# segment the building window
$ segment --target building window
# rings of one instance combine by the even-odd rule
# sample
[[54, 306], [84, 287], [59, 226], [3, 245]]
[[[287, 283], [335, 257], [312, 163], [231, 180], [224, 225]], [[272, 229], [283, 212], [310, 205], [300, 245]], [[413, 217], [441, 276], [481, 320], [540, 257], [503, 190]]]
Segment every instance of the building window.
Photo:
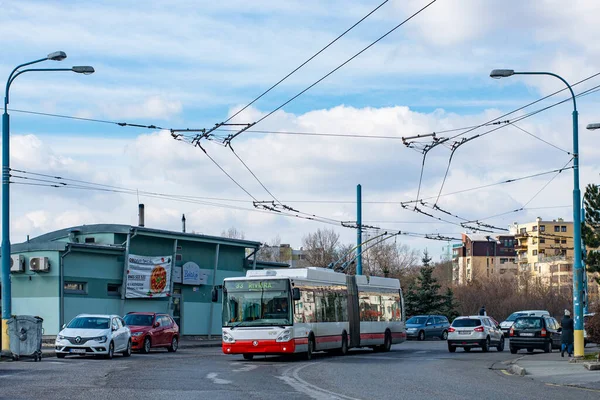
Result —
[[176, 254], [176, 261], [182, 261], [182, 254]]
[[176, 248], [177, 252], [178, 251], [182, 250], [182, 246], [180, 245], [179, 244]]
[[540, 225], [539, 230], [541, 232], [545, 232], [545, 225]]
[[65, 294], [87, 294], [87, 283], [85, 282], [64, 282], [64, 290], [63, 290]]
[[560, 239], [555, 239], [555, 244], [560, 244]]
[[521, 228], [520, 231], [521, 234], [525, 234], [526, 232], [526, 228]]
[[85, 243], [95, 243], [95, 238], [93, 237], [89, 237], [85, 238]]
[[540, 249], [539, 252], [539, 254], [545, 254], [545, 249]]
[[533, 226], [532, 231], [535, 232], [539, 229], [538, 228], [537, 226]]
[[561, 244], [566, 244], [567, 242], [567, 240], [565, 239], [561, 239]]
[[556, 226], [555, 224], [554, 228], [554, 232], [560, 232], [560, 226]]
[[540, 238], [539, 241], [540, 245], [541, 244], [545, 243], [545, 238]]
[[121, 294], [121, 285], [119, 284], [113, 284], [109, 283], [108, 285], [107, 283], [107, 295], [112, 296], [120, 296]]
[[532, 254], [534, 255], [532, 256], [535, 256], [539, 253], [538, 252], [537, 250], [533, 250]]
[[565, 226], [561, 226], [561, 232], [567, 232], [567, 227]]

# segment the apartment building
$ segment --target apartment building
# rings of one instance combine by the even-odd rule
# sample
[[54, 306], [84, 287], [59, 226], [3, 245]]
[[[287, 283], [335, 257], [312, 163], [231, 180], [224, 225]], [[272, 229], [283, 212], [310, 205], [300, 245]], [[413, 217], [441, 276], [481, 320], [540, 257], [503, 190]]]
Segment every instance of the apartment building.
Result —
[[495, 235], [469, 234], [462, 234], [462, 243], [453, 247], [453, 280], [455, 284], [465, 284], [476, 278], [496, 276], [506, 277], [511, 276], [516, 276], [518, 271], [516, 260], [515, 246], [516, 242], [513, 235], [505, 234]]

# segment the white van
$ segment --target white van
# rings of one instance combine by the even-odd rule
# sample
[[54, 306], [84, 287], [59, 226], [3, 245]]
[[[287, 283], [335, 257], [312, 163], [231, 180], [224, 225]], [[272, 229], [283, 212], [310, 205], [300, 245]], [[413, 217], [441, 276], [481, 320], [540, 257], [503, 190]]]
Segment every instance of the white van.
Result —
[[523, 311], [518, 311], [511, 314], [505, 321], [501, 322], [500, 326], [502, 331], [508, 336], [510, 329], [517, 318], [523, 316], [539, 316], [550, 315], [549, 311], [543, 310], [525, 310]]

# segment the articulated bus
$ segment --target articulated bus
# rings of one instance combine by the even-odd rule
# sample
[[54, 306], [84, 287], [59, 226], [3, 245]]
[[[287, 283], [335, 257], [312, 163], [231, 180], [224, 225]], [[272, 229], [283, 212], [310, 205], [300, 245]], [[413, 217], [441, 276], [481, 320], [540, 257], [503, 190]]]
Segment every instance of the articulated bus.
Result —
[[350, 348], [369, 347], [379, 351], [389, 351], [392, 345], [406, 340], [402, 293], [399, 280], [379, 277], [350, 276], [327, 269], [310, 267], [311, 268], [252, 270], [247, 272], [246, 277], [226, 278], [223, 285], [222, 330], [222, 349], [225, 354], [242, 354], [244, 359], [251, 360], [254, 355], [281, 355], [303, 353], [305, 358], [311, 359], [314, 351], [336, 351], [344, 356]]

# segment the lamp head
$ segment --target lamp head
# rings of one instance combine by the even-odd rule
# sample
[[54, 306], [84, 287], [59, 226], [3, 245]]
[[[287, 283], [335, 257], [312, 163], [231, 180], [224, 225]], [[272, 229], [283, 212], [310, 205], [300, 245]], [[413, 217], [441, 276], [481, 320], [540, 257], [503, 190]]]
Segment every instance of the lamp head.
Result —
[[586, 129], [591, 130], [595, 130], [600, 129], [600, 123], [592, 123], [587, 125]]
[[89, 66], [73, 66], [72, 69], [72, 71], [77, 73], [81, 73], [85, 75], [89, 75], [94, 73], [95, 71], [93, 67]]
[[508, 69], [495, 69], [490, 73], [490, 77], [495, 79], [499, 79], [505, 77], [509, 77], [513, 75], [514, 75], [514, 70]]
[[47, 59], [50, 60], [57, 61], [61, 61], [67, 58], [67, 56], [65, 52], [61, 51], [58, 51], [48, 54]]

